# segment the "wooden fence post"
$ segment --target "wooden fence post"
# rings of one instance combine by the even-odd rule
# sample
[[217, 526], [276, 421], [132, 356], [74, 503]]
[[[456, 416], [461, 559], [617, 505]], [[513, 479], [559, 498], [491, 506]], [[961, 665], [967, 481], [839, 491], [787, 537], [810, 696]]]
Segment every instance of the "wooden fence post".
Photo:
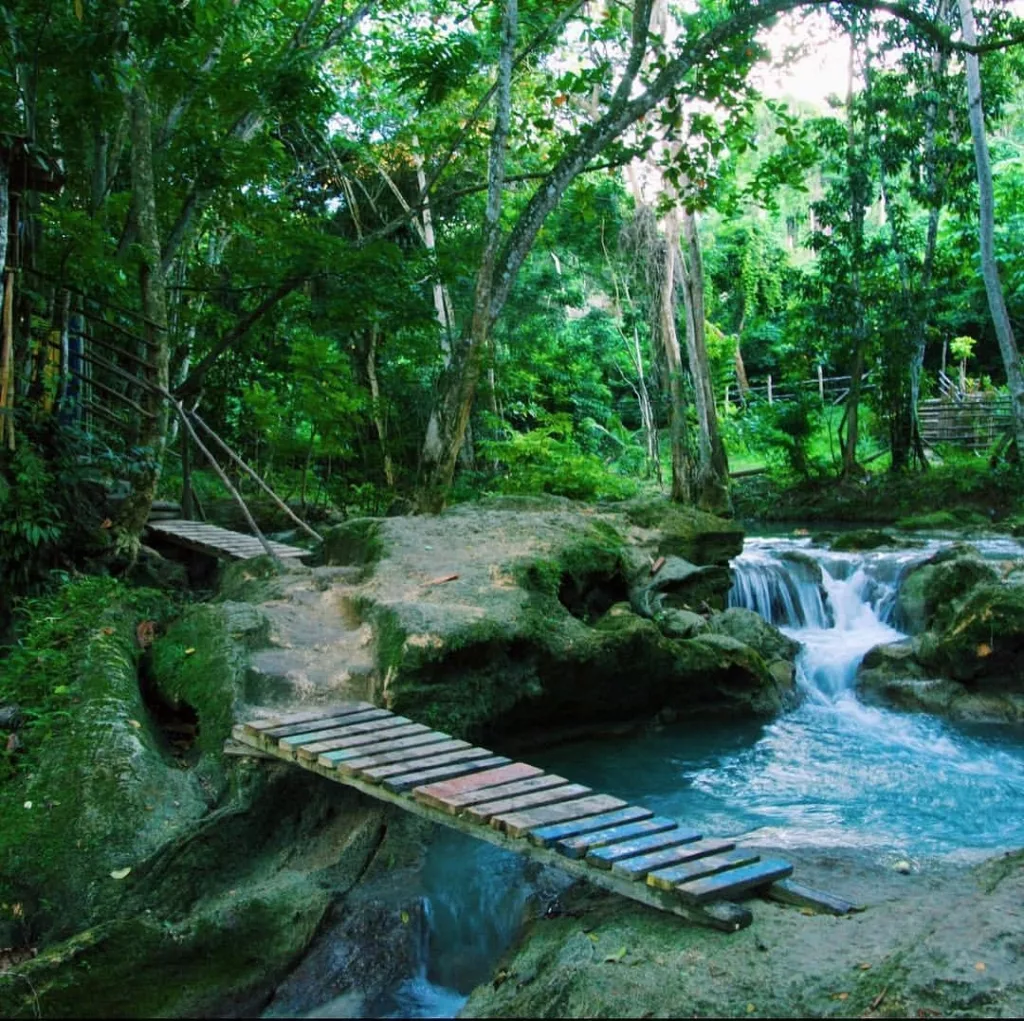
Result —
[[817, 369], [817, 374], [819, 394], [820, 401], [824, 404], [824, 385], [823, 370], [821, 364], [818, 364]]
[[767, 377], [767, 392], [768, 402], [770, 406], [773, 404], [773, 392], [772, 377], [770, 373]]

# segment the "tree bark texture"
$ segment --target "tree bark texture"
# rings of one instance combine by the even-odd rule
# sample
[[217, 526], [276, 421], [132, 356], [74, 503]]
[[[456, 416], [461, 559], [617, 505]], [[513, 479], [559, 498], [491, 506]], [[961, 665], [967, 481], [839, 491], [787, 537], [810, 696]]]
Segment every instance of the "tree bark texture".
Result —
[[[979, 59], [975, 53], [965, 53], [964, 58], [966, 67], [968, 111], [973, 143], [979, 191], [979, 232], [981, 267], [990, 309], [1011, 396], [1014, 436], [1019, 456], [1024, 456], [1024, 374], [1021, 369], [1019, 350], [1013, 332], [1002, 289], [995, 255], [994, 236], [994, 201], [991, 166], [985, 129]], [[976, 44], [976, 28], [971, 0], [958, 0], [964, 41], [971, 45]]]
[[684, 257], [679, 262], [680, 273], [686, 318], [686, 333], [689, 364], [694, 390], [694, 403], [698, 420], [698, 460], [696, 486], [696, 501], [702, 509], [715, 513], [727, 513], [730, 507], [728, 487], [728, 459], [719, 428], [705, 334], [704, 275], [695, 212], [684, 209], [681, 214]]
[[148, 359], [154, 368], [146, 381], [153, 385], [142, 392], [139, 398], [148, 414], [140, 417], [137, 443], [147, 451], [145, 459], [139, 464], [132, 480], [132, 488], [119, 513], [118, 529], [131, 540], [138, 536], [144, 528], [159, 481], [166, 439], [169, 409], [164, 397], [153, 386], [166, 394], [169, 380], [169, 347], [166, 327], [167, 309], [165, 282], [161, 261], [152, 154], [152, 132], [150, 103], [142, 82], [134, 86], [128, 98], [131, 121], [131, 178], [141, 259], [139, 269], [140, 292], [144, 319], [145, 349], [138, 353]]
[[511, 73], [518, 22], [518, 0], [505, 0], [503, 5], [495, 122], [492, 134], [488, 173], [488, 188], [484, 227], [484, 245], [475, 286], [473, 312], [468, 334], [441, 381], [437, 421], [440, 444], [438, 457], [432, 458], [430, 450], [424, 449], [426, 475], [419, 502], [421, 509], [436, 513], [442, 509], [452, 482], [457, 458], [465, 437], [494, 319], [492, 310], [501, 237], [500, 219], [505, 179], [505, 162], [511, 115]]

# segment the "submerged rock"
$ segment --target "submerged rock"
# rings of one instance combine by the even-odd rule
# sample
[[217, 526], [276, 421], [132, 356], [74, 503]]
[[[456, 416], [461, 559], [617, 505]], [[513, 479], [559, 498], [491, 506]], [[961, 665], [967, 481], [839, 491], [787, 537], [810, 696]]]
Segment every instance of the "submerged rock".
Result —
[[903, 544], [898, 538], [887, 532], [875, 529], [861, 529], [841, 533], [831, 542], [831, 548], [838, 552], [864, 551], [887, 547], [897, 547]]

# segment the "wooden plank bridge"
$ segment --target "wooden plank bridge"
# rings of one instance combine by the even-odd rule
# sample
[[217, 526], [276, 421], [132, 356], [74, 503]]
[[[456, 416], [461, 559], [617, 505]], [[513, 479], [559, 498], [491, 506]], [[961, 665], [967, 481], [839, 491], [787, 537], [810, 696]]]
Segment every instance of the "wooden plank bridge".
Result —
[[[147, 525], [150, 532], [179, 546], [220, 558], [239, 560], [266, 555], [266, 550], [257, 538], [205, 523], [181, 519], [165, 520], [150, 520]], [[310, 551], [273, 541], [267, 542], [276, 557], [295, 560], [309, 555]]]
[[725, 931], [735, 931], [751, 923], [751, 912], [736, 900], [755, 893], [829, 914], [848, 914], [855, 906], [791, 881], [792, 864], [738, 847], [731, 841], [706, 837], [677, 821], [507, 758], [362, 701], [315, 710], [256, 719], [234, 728], [231, 752], [244, 754], [254, 750], [294, 764], [437, 823], [544, 862], [631, 899]]

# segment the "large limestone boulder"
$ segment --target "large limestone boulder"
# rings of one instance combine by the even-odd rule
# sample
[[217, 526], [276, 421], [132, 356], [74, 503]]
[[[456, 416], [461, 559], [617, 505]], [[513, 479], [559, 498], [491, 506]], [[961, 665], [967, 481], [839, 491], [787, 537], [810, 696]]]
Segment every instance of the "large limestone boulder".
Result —
[[976, 684], [992, 685], [1009, 691], [1024, 691], [1024, 586], [991, 584], [982, 584], [975, 587], [957, 609], [949, 624], [940, 634], [929, 660], [955, 679]]
[[[377, 673], [370, 699], [442, 729], [484, 741], [496, 734], [642, 717], [669, 705], [682, 713], [767, 713], [780, 706], [785, 686], [755, 649], [728, 640], [695, 644], [703, 627], [695, 614], [662, 627], [651, 618], [664, 613], [688, 614], [714, 601], [722, 606], [730, 581], [726, 559], [741, 549], [742, 533], [734, 524], [667, 504], [629, 505], [625, 511], [568, 504], [486, 501], [479, 505], [456, 507], [435, 518], [378, 519], [372, 526], [372, 549], [380, 552], [358, 589], [358, 614], [371, 631]], [[365, 563], [365, 542], [352, 542], [353, 523], [343, 527], [345, 551], [329, 536], [330, 556]]]
[[956, 544], [939, 551], [931, 558], [909, 567], [900, 580], [896, 606], [896, 623], [905, 631], [916, 634], [934, 627], [941, 627], [951, 619], [957, 606], [977, 584], [994, 582], [999, 578], [996, 569], [982, 558], [975, 548], [966, 544]]

